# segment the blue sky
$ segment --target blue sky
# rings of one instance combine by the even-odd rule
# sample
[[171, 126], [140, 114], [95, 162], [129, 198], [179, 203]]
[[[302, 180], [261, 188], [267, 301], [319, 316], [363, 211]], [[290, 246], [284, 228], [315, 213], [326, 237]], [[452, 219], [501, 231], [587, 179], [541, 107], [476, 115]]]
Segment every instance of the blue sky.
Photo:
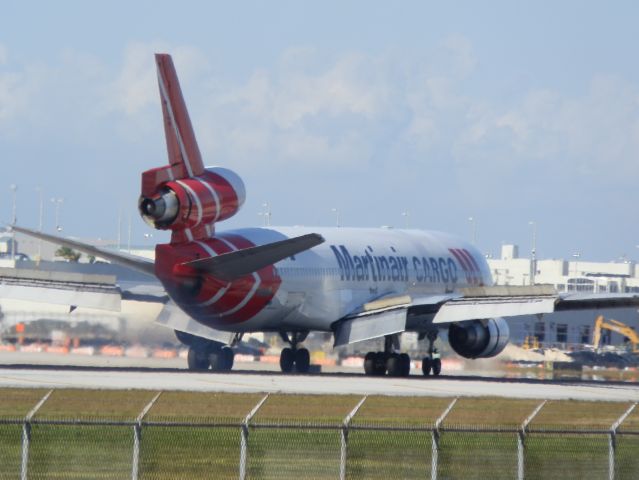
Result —
[[18, 220], [23, 225], [38, 226], [38, 186], [45, 192], [45, 230], [54, 228], [52, 197], [64, 197], [60, 221], [69, 236], [116, 238], [119, 211], [124, 221], [132, 214], [134, 243], [145, 243], [149, 231], [135, 212], [140, 171], [166, 163], [152, 52], [172, 52], [206, 163], [235, 169], [247, 184], [247, 204], [236, 217], [219, 225], [219, 229], [257, 225], [264, 201], [271, 205], [274, 224], [332, 225], [336, 221], [332, 208], [338, 208], [344, 226], [404, 225], [449, 231], [471, 237], [471, 216], [477, 220], [477, 242], [483, 252], [497, 254], [501, 243], [519, 243], [523, 252], [530, 248], [532, 219], [538, 224], [538, 249], [541, 257], [569, 257], [576, 252], [589, 259], [639, 258], [639, 179], [639, 67], [636, 60], [638, 4], [634, 2], [395, 2], [179, 2], [108, 2], [3, 2], [0, 23], [0, 149], [5, 187], [0, 186], [0, 220], [11, 220], [11, 182], [18, 185]]

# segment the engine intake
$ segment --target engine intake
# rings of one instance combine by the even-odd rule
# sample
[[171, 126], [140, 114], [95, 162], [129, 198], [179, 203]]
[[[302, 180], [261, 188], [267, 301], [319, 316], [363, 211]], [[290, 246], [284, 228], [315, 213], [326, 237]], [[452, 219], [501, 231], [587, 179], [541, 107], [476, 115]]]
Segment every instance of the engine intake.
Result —
[[509, 328], [507, 322], [501, 317], [482, 320], [476, 320], [451, 324], [449, 328], [449, 342], [454, 351], [461, 356], [467, 358], [486, 358], [493, 357], [502, 352], [508, 343], [509, 339]]
[[177, 217], [179, 210], [179, 202], [176, 193], [168, 188], [156, 198], [149, 198], [141, 197], [139, 206], [142, 217], [150, 224], [159, 228], [170, 225]]

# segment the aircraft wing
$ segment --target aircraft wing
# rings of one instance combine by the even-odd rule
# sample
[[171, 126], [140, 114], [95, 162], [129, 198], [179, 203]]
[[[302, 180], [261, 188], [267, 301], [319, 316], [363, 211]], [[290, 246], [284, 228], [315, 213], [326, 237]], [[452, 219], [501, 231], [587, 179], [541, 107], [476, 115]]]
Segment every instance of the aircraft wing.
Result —
[[56, 244], [68, 247], [79, 251], [86, 254], [106, 259], [112, 262], [155, 277], [155, 267], [153, 261], [146, 258], [115, 251], [113, 250], [94, 246], [83, 242], [63, 237], [48, 234], [22, 227], [14, 226], [10, 227], [17, 232]]
[[76, 307], [83, 307], [114, 311], [120, 311], [122, 293], [120, 289], [115, 283], [115, 276], [64, 272], [57, 272], [3, 268], [0, 271], [0, 297], [39, 303], [49, 303], [57, 305], [67, 305], [72, 309]]
[[127, 288], [123, 288], [116, 284], [116, 279], [115, 275], [93, 274], [74, 272], [52, 271], [28, 269], [0, 268], [0, 298], [69, 306], [71, 310], [81, 307], [112, 311], [121, 311], [121, 300], [167, 303], [168, 297], [162, 286], [158, 284], [142, 284]]
[[560, 294], [555, 306], [555, 311], [580, 310], [593, 309], [635, 307], [639, 306], [639, 294], [634, 293], [622, 294], [623, 293], [611, 294], [602, 293], [598, 294], [583, 292], [569, 292]]
[[503, 286], [462, 288], [454, 293], [419, 297], [404, 295], [393, 296], [365, 304], [350, 315], [334, 323], [335, 346], [344, 345], [402, 332], [406, 330], [407, 321], [410, 315], [432, 316], [432, 324], [444, 324], [489, 318], [502, 317], [506, 318], [527, 315], [543, 314], [558, 311], [630, 307], [639, 306], [639, 294], [557, 293], [553, 287], [548, 285], [536, 286]]

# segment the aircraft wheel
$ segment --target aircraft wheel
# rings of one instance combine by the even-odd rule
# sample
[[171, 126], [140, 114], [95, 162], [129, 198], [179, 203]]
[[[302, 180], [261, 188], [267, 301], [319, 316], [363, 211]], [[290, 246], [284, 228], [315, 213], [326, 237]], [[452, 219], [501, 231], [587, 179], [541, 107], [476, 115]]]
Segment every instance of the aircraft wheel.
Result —
[[187, 358], [188, 370], [205, 370], [209, 368], [209, 358], [206, 352], [199, 351], [193, 348], [189, 348]]
[[220, 350], [216, 350], [208, 354], [208, 358], [211, 368], [212, 372], [218, 372], [224, 370], [223, 366], [223, 360], [222, 355]]
[[422, 371], [424, 376], [429, 376], [431, 372], [432, 365], [432, 361], [430, 357], [424, 357], [422, 361]]
[[432, 361], [432, 367], [433, 375], [436, 376], [440, 375], [442, 366], [441, 363], [441, 359], [437, 358]]
[[402, 376], [403, 371], [403, 367], [402, 362], [399, 355], [395, 353], [389, 355], [386, 364], [386, 369], [389, 376], [396, 377]]
[[293, 369], [295, 358], [295, 353], [291, 348], [287, 347], [282, 350], [280, 356], [280, 363], [281, 371], [285, 373], [290, 373]]
[[302, 373], [308, 373], [310, 366], [310, 354], [308, 349], [304, 348], [295, 350], [295, 368], [297, 372]]
[[383, 352], [374, 352], [374, 374], [379, 376], [383, 376], [386, 372], [386, 354]]
[[221, 361], [220, 370], [225, 371], [229, 371], [232, 369], [234, 362], [234, 352], [229, 346], [225, 346], [221, 348], [219, 353], [219, 357]]
[[402, 368], [401, 375], [402, 376], [409, 376], [410, 374], [411, 362], [409, 355], [405, 353], [403, 353], [399, 355], [400, 364]]
[[370, 376], [375, 374], [375, 353], [373, 352], [368, 352], [365, 357], [364, 362], [364, 369], [365, 375], [369, 375]]

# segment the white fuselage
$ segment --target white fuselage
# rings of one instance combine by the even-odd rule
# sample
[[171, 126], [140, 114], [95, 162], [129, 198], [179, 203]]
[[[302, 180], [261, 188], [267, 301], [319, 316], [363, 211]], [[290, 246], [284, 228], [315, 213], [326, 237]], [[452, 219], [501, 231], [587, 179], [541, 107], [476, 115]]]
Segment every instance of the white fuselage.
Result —
[[324, 236], [325, 242], [321, 245], [277, 263], [275, 267], [281, 279], [281, 285], [272, 301], [260, 312], [252, 318], [233, 327], [234, 331], [303, 330], [330, 331], [331, 324], [358, 309], [367, 302], [385, 297], [406, 294], [416, 296], [449, 293], [461, 287], [493, 284], [488, 264], [474, 246], [456, 236], [434, 231], [360, 228], [267, 227], [226, 231], [221, 233], [240, 235], [259, 245], [314, 232]]

